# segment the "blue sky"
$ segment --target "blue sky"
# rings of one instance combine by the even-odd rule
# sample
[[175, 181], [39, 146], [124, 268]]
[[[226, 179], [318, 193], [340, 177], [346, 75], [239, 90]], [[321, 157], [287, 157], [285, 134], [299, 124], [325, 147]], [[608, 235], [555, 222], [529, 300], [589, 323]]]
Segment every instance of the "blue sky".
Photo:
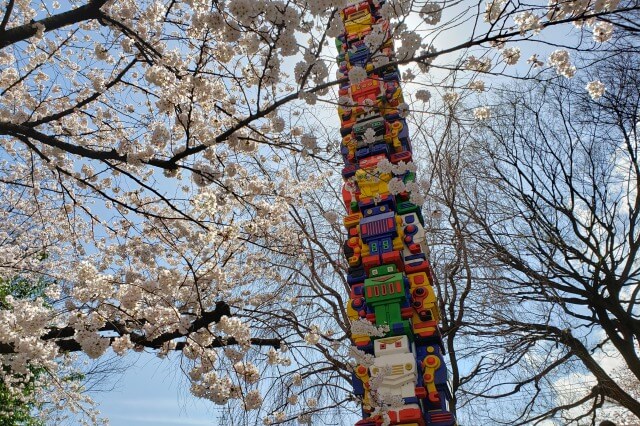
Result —
[[191, 396], [184, 376], [174, 361], [160, 359], [149, 353], [133, 353], [121, 361], [133, 364], [113, 383], [114, 389], [106, 392], [97, 392], [92, 395], [95, 401], [100, 403], [100, 410], [103, 416], [109, 418], [111, 426], [146, 426], [150, 425], [167, 426], [185, 426], [218, 425], [216, 407], [213, 403]]

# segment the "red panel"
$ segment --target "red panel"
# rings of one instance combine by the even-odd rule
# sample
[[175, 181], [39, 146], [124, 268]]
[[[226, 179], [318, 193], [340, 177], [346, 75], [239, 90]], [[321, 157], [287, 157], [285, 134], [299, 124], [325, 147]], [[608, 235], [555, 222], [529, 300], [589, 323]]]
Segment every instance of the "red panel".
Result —
[[395, 251], [386, 253], [382, 253], [382, 264], [394, 264], [397, 266], [398, 272], [403, 272], [405, 269], [404, 263], [400, 251]]
[[427, 261], [422, 261], [419, 263], [415, 263], [411, 265], [405, 265], [405, 270], [407, 274], [411, 274], [420, 272], [424, 272], [426, 273], [429, 269], [429, 265]]

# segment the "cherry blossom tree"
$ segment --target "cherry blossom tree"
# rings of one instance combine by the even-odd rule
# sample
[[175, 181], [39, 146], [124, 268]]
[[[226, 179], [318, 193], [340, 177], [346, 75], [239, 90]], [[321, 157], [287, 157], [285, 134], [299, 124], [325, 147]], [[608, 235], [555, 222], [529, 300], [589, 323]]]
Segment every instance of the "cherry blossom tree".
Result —
[[[338, 16], [344, 0], [125, 1], [36, 2], [4, 0], [0, 29], [0, 205], [0, 279], [49, 283], [39, 298], [7, 297], [0, 315], [0, 354], [2, 379], [16, 395], [34, 379], [26, 366], [39, 368], [43, 389], [34, 396], [60, 395], [47, 403], [53, 408], [68, 406], [86, 413], [86, 422], [98, 422], [78, 383], [60, 380], [73, 366], [73, 353], [99, 359], [108, 349], [121, 356], [131, 350], [149, 350], [160, 356], [179, 352], [194, 395], [247, 410], [237, 421], [306, 422], [323, 410], [338, 407], [355, 408], [349, 390], [349, 322], [343, 310], [347, 295], [338, 218], [342, 213], [337, 196], [339, 160], [336, 79], [331, 43], [343, 30]], [[550, 67], [567, 78], [581, 71], [572, 60], [576, 51], [633, 43], [637, 1], [559, 1], [527, 4], [502, 1], [448, 3], [396, 0], [385, 3], [383, 12], [397, 45], [395, 58], [375, 57], [380, 67], [393, 60], [402, 66], [407, 92], [423, 102], [439, 90], [445, 104], [454, 105], [464, 93], [486, 89], [482, 75], [545, 80], [539, 68]], [[448, 293], [451, 283], [445, 273], [439, 287], [443, 305], [459, 302], [466, 292]], [[383, 44], [385, 32], [373, 31], [365, 40], [374, 52]], [[449, 350], [454, 354], [453, 337], [464, 322], [451, 316]], [[572, 37], [554, 41], [553, 31], [571, 31]], [[489, 118], [491, 111], [482, 105], [474, 113], [479, 118]], [[530, 46], [535, 46], [524, 69], [517, 68]], [[603, 88], [594, 81], [588, 92], [602, 96]], [[348, 76], [356, 82], [364, 72], [356, 66]]]
[[[15, 396], [8, 387], [0, 383], [0, 425], [24, 424], [30, 426], [36, 426], [40, 424], [31, 414], [33, 407], [29, 397], [33, 390], [33, 383], [25, 385], [22, 390], [23, 394]], [[0, 309], [5, 309], [4, 300], [8, 296], [28, 297], [37, 293], [40, 286], [20, 280], [16, 280], [12, 282], [0, 281]]]

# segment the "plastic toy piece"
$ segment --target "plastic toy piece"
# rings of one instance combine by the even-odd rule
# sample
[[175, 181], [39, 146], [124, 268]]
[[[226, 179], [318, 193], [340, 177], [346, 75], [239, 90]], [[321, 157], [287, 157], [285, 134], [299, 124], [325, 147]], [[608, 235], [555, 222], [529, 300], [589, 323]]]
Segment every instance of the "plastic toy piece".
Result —
[[335, 42], [336, 48], [339, 53], [345, 53], [347, 48], [346, 39], [345, 35], [340, 35], [336, 37]]
[[426, 258], [425, 254], [421, 253], [416, 254], [412, 254], [408, 256], [404, 256], [405, 270], [407, 274], [411, 274], [420, 272], [424, 272], [430, 274], [430, 265]]
[[371, 30], [371, 26], [374, 22], [374, 18], [371, 13], [370, 7], [368, 1], [363, 1], [346, 8], [340, 13], [344, 21], [344, 25], [348, 39], [358, 37], [361, 33], [366, 32]]
[[397, 121], [388, 125], [388, 131], [385, 137], [388, 143], [389, 143], [393, 146], [396, 153], [402, 151], [404, 147], [399, 137], [403, 129], [403, 122]]
[[385, 97], [388, 105], [392, 107], [396, 107], [400, 104], [404, 102], [403, 93], [396, 75], [391, 75], [390, 77], [386, 76], [384, 78]]
[[[398, 228], [398, 224], [401, 223], [401, 219], [396, 217], [395, 213], [391, 211], [387, 212], [385, 206], [377, 207], [365, 209], [365, 217], [361, 220], [358, 228], [362, 242], [362, 248], [363, 264], [367, 273], [374, 267], [384, 264], [395, 264], [399, 270], [404, 270], [404, 266], [400, 250], [402, 249], [402, 232]], [[375, 210], [376, 214], [368, 215]]]
[[400, 251], [392, 251], [390, 252], [382, 253], [381, 255], [377, 254], [370, 255], [364, 256], [362, 261], [364, 270], [366, 274], [370, 274], [371, 269], [381, 265], [388, 264], [393, 264], [397, 267], [399, 271], [404, 271], [404, 265]]
[[388, 275], [393, 274], [398, 272], [396, 265], [392, 264], [388, 265], [384, 265], [370, 269], [369, 274], [370, 277], [374, 277]]
[[347, 281], [350, 286], [352, 286], [359, 283], [363, 283], [366, 278], [365, 270], [363, 266], [356, 267], [348, 267]]
[[[354, 426], [381, 426], [384, 424], [383, 420], [378, 417], [374, 418], [366, 418], [357, 422]], [[425, 424], [424, 421], [421, 423], [397, 423], [391, 422], [390, 425], [407, 426], [422, 426]]]
[[364, 68], [371, 58], [370, 50], [362, 40], [361, 42], [352, 43], [351, 50], [347, 52], [344, 59], [348, 70], [355, 66], [363, 67]]
[[440, 320], [440, 314], [436, 302], [436, 298], [433, 288], [430, 284], [427, 274], [423, 272], [419, 273], [408, 275], [410, 285], [411, 305], [414, 310], [412, 318], [412, 327], [417, 340], [424, 341], [435, 338], [439, 338], [438, 324]]
[[408, 399], [417, 402], [415, 391], [415, 385], [417, 378], [417, 369], [416, 360], [410, 349], [410, 343], [407, 336], [398, 336], [379, 339], [374, 342], [374, 348], [375, 360], [374, 364], [371, 368], [371, 377], [374, 379], [381, 375], [380, 383], [377, 389], [378, 394], [385, 396], [395, 396], [403, 398], [406, 404]]
[[342, 96], [349, 95], [354, 103], [360, 106], [367, 106], [366, 100], [370, 100], [372, 106], [378, 106], [382, 104], [382, 100], [381, 97], [384, 89], [384, 85], [377, 75], [373, 75], [360, 83], [352, 85], [347, 89], [340, 89], [338, 93]]
[[422, 253], [427, 253], [426, 240], [426, 235], [423, 227], [419, 220], [417, 213], [410, 213], [405, 215], [400, 216], [404, 235], [403, 239], [405, 246], [404, 254], [407, 255]]
[[356, 232], [356, 228], [350, 228], [350, 238], [344, 242], [343, 247], [344, 254], [347, 261], [350, 267], [357, 267], [361, 265], [361, 241]]
[[434, 346], [429, 346], [427, 349], [428, 355], [422, 360], [422, 366], [424, 371], [423, 375], [424, 383], [426, 387], [428, 395], [428, 399], [430, 403], [437, 406], [441, 403], [440, 398], [435, 381], [436, 370], [438, 370], [441, 365], [441, 361], [437, 354], [432, 353], [436, 351]]
[[405, 335], [413, 341], [413, 337], [410, 322], [403, 319], [402, 314], [402, 305], [406, 304], [407, 298], [404, 277], [402, 273], [397, 273], [379, 277], [369, 278], [365, 280], [365, 298], [368, 306], [373, 307], [375, 314], [375, 321], [377, 326], [382, 326], [386, 325], [390, 327], [388, 335]]
[[377, 176], [372, 172], [361, 169], [354, 174], [362, 197], [373, 197], [388, 193], [388, 183], [392, 178], [391, 173], [384, 173]]
[[[393, 264], [384, 265], [375, 267], [370, 269], [368, 274], [370, 278], [377, 277], [381, 277], [385, 275], [389, 275], [393, 274], [398, 273], [398, 267]], [[410, 303], [404, 303], [400, 305], [400, 316], [404, 319], [408, 319], [412, 317], [415, 312]], [[372, 323], [376, 321], [375, 315], [368, 314], [367, 317]]]
[[[362, 284], [357, 284], [352, 287], [351, 296], [346, 306], [347, 314], [350, 320], [354, 321], [366, 317], [367, 311], [365, 299], [361, 294]], [[354, 344], [361, 350], [370, 350], [371, 342], [370, 336], [363, 334], [352, 334], [351, 339]]]
[[[378, 142], [384, 142], [387, 128], [388, 125], [384, 118], [378, 114], [373, 114], [375, 115], [360, 120], [354, 125], [353, 130], [357, 140], [358, 147], [366, 146], [368, 144], [372, 144]], [[373, 141], [369, 142], [365, 141], [365, 135], [368, 129], [371, 129], [373, 133]]]
[[381, 113], [387, 121], [391, 124], [399, 122], [403, 125], [397, 136], [401, 144], [403, 150], [407, 151], [411, 151], [411, 146], [409, 136], [408, 126], [405, 119], [401, 118], [396, 108], [390, 107], [389, 104], [385, 103], [386, 107], [381, 110]]
[[351, 306], [354, 311], [358, 314], [358, 317], [352, 319], [366, 318], [369, 311], [366, 304], [363, 291], [363, 284], [357, 284], [351, 287], [350, 298]]
[[347, 160], [350, 164], [355, 162], [356, 149], [358, 144], [357, 141], [352, 134], [347, 134], [349, 135], [344, 136], [342, 140], [342, 144], [347, 150]]
[[398, 215], [404, 215], [410, 213], [417, 213], [419, 221], [424, 227], [424, 220], [421, 211], [420, 207], [410, 202], [402, 202], [398, 203], [397, 210]]
[[354, 395], [359, 396], [363, 396], [364, 394], [364, 385], [361, 379], [356, 374], [355, 369], [353, 373], [352, 371], [352, 383], [353, 391]]
[[424, 401], [426, 410], [434, 410], [448, 411], [448, 402], [451, 398], [451, 391], [449, 387], [446, 367], [442, 353], [440, 344], [436, 344], [425, 346], [416, 346], [416, 358], [422, 367], [423, 375], [423, 382], [427, 392], [427, 397]]
[[357, 190], [354, 192], [349, 191], [349, 186], [346, 182], [342, 189], [342, 195], [345, 206], [348, 214], [351, 214], [356, 212], [359, 210], [358, 205], [359, 192]]
[[355, 375], [362, 384], [362, 399], [365, 410], [370, 409], [370, 377], [368, 368], [362, 365], [358, 365], [354, 370]]
[[382, 160], [387, 158], [387, 156], [383, 154], [379, 154], [377, 155], [369, 156], [360, 160], [358, 164], [361, 169], [371, 170], [377, 167], [378, 163]]
[[436, 410], [432, 411], [427, 411], [427, 424], [430, 426], [456, 426], [457, 424], [456, 420], [450, 412], [441, 410]]
[[[395, 213], [392, 211], [388, 211], [383, 207], [379, 213], [374, 215], [368, 215], [360, 220], [359, 231], [362, 241], [367, 243], [386, 237], [394, 237], [398, 235], [396, 226]], [[389, 246], [389, 250], [391, 250], [392, 246]]]
[[[440, 318], [435, 292], [432, 286], [433, 276], [428, 260], [428, 249], [421, 207], [409, 202], [410, 193], [390, 194], [388, 184], [394, 175], [380, 172], [378, 165], [384, 160], [398, 166], [410, 162], [413, 157], [408, 125], [398, 110], [404, 99], [398, 66], [394, 64], [395, 54], [388, 21], [382, 17], [380, 9], [386, 0], [349, 0], [347, 6], [340, 11], [346, 31], [336, 38], [340, 104], [338, 108], [342, 141], [339, 151], [345, 164], [341, 174], [345, 182], [342, 192], [346, 213], [343, 222], [348, 234], [343, 250], [347, 265], [347, 280], [350, 290], [346, 311], [350, 320], [367, 320], [378, 326], [390, 327], [384, 338], [373, 338], [367, 335], [351, 335], [352, 342], [358, 348], [374, 356], [371, 369], [359, 364], [352, 375], [354, 393], [362, 403], [363, 419], [356, 426], [380, 426], [384, 424], [412, 426], [456, 426], [456, 420], [449, 410], [451, 391], [448, 385], [442, 338], [438, 325]], [[380, 416], [371, 417], [374, 402], [372, 384], [377, 381], [377, 394], [401, 399], [404, 404], [387, 410], [387, 422]], [[358, 84], [349, 84], [348, 74], [354, 66], [363, 67], [368, 77]], [[371, 47], [364, 39], [374, 31], [383, 36], [383, 46]], [[395, 175], [406, 184], [417, 181], [414, 172]]]
[[362, 255], [367, 259], [366, 262], [367, 274], [372, 267], [390, 263], [395, 264], [399, 270], [405, 270], [402, 260], [402, 256], [400, 251], [396, 250], [398, 241], [402, 241], [398, 238], [383, 237], [369, 241], [369, 244], [362, 244]]
[[412, 161], [412, 153], [409, 151], [402, 151], [394, 153], [390, 156], [390, 160], [392, 164], [397, 164], [402, 161], [406, 163]]
[[393, 409], [389, 410], [388, 414], [391, 421], [390, 424], [393, 425], [399, 425], [414, 424], [418, 426], [426, 426], [425, 420], [422, 415], [422, 412], [417, 404], [410, 404], [404, 406], [400, 409]]
[[376, 212], [381, 212], [381, 207], [385, 206], [392, 211], [396, 211], [396, 202], [395, 197], [390, 194], [383, 194], [377, 197], [360, 197], [358, 204], [358, 210], [362, 212], [364, 216], [371, 216], [378, 213]]
[[[361, 116], [366, 114], [365, 108], [361, 106], [356, 105], [349, 108], [343, 108], [342, 113], [340, 116], [341, 120], [341, 127], [340, 132], [343, 137], [351, 133], [353, 127]], [[341, 96], [346, 95], [346, 92], [342, 92]]]
[[362, 213], [357, 212], [355, 213], [354, 213], [344, 217], [343, 222], [345, 226], [346, 229], [349, 230], [355, 227], [359, 224], [362, 217]]

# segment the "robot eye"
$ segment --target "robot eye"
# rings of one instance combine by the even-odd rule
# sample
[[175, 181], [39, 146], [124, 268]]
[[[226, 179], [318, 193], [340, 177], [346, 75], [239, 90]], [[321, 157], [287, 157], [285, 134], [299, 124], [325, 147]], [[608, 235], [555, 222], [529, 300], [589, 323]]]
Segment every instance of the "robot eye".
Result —
[[386, 344], [382, 343], [384, 344], [380, 344], [380, 349], [382, 350], [386, 349]]
[[401, 347], [401, 341], [397, 341], [396, 343], [395, 341], [395, 347], [397, 348]]
[[422, 287], [421, 287], [414, 289], [414, 293], [417, 297], [421, 297], [425, 295], [426, 293], [426, 289]]

